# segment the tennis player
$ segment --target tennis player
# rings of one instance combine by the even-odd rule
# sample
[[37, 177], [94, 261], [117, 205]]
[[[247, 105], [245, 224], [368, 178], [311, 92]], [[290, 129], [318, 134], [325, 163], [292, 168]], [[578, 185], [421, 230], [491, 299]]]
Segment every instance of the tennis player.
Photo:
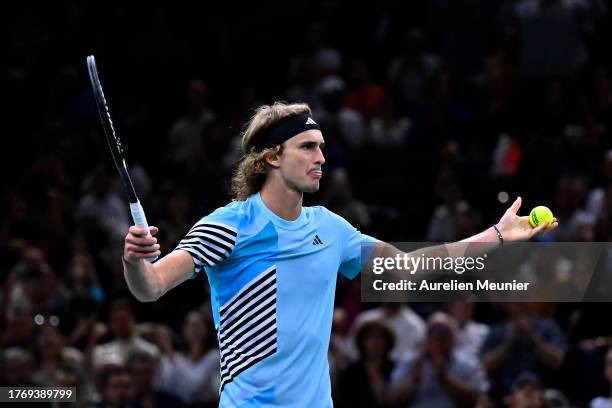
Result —
[[[141, 301], [154, 301], [182, 282], [204, 271], [210, 282], [213, 314], [221, 355], [220, 407], [332, 407], [332, 401], [327, 354], [330, 337], [337, 273], [354, 279], [364, 263], [361, 247], [363, 243], [375, 243], [376, 251], [391, 256], [398, 251], [392, 246], [359, 232], [342, 218], [323, 207], [302, 207], [303, 194], [318, 191], [322, 174], [324, 139], [319, 126], [312, 118], [310, 108], [304, 104], [277, 103], [259, 107], [247, 126], [242, 139], [244, 154], [232, 182], [234, 201], [204, 217], [194, 225], [174, 251], [152, 264], [144, 259], [161, 256], [156, 238], [147, 236], [144, 228], [131, 226], [125, 239], [124, 256], [124, 274], [131, 292]], [[525, 240], [541, 232], [546, 224], [532, 230], [526, 217], [516, 216], [521, 203], [518, 198], [496, 225], [470, 238], [465, 242], [486, 242], [490, 251], [506, 241]], [[157, 227], [150, 227], [151, 235], [157, 234]]]

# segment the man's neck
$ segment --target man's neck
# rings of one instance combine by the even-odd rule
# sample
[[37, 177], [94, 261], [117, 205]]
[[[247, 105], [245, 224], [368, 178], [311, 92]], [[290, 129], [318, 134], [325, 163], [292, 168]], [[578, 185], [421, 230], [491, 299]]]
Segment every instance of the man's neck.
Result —
[[300, 216], [302, 208], [303, 197], [303, 193], [298, 192], [278, 183], [271, 183], [265, 182], [260, 192], [261, 198], [264, 203], [274, 214], [283, 219], [289, 221], [294, 221]]

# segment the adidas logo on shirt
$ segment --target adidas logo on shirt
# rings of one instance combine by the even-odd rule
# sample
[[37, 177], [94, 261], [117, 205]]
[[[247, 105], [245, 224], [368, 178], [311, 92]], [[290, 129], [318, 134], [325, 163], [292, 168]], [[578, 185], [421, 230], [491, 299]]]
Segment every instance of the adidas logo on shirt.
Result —
[[315, 245], [319, 245], [323, 244], [323, 241], [317, 236], [319, 235], [315, 235], [315, 237], [312, 244]]
[[307, 125], [311, 124], [309, 125], [317, 125], [317, 124], [313, 119], [309, 117], [306, 122], [305, 124]]

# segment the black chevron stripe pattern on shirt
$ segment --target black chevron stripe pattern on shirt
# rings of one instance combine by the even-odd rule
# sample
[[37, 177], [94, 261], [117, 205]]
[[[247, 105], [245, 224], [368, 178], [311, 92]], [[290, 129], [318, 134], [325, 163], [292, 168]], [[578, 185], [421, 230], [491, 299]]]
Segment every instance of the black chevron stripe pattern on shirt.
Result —
[[258, 362], [274, 354], [277, 350], [276, 302], [276, 267], [272, 266], [253, 279], [230, 300], [220, 307], [220, 318], [218, 335], [221, 358], [221, 390], [237, 376]]

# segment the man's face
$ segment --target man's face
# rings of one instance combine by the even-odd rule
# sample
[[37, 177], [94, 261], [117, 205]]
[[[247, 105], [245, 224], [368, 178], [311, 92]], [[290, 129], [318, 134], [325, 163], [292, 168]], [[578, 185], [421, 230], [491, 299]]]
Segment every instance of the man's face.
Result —
[[117, 337], [123, 339], [127, 339], [131, 337], [133, 333], [134, 327], [134, 318], [131, 312], [124, 308], [118, 308], [111, 311], [109, 319], [109, 324], [111, 332]]
[[287, 140], [282, 152], [279, 157], [279, 168], [284, 181], [290, 188], [300, 192], [306, 192], [310, 193], [315, 192], [319, 189], [319, 183], [322, 176], [322, 166], [325, 161], [322, 151], [324, 144], [323, 136], [319, 130], [308, 130], [297, 135]]
[[133, 364], [131, 368], [133, 383], [134, 390], [138, 393], [145, 393], [149, 392], [153, 389], [153, 385], [155, 374], [155, 369], [154, 362], [149, 360], [143, 360]]
[[112, 406], [124, 406], [130, 399], [132, 392], [132, 380], [129, 373], [119, 373], [111, 375], [105, 390], [105, 400]]
[[452, 329], [448, 326], [442, 323], [433, 323], [428, 329], [426, 343], [427, 351], [433, 355], [438, 355], [449, 356], [454, 346], [454, 341]]

